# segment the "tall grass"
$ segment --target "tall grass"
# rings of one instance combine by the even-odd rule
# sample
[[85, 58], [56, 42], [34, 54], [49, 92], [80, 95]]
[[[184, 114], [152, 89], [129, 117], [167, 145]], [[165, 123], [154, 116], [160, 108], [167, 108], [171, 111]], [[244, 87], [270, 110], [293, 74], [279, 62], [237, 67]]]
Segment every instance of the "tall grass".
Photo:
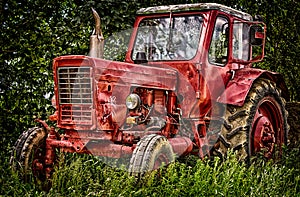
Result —
[[218, 158], [213, 161], [207, 160], [198, 160], [193, 157], [186, 158], [182, 163], [176, 162], [163, 169], [150, 173], [144, 178], [138, 181], [124, 170], [108, 166], [101, 162], [98, 158], [85, 155], [68, 155], [64, 162], [59, 163], [53, 176], [53, 186], [48, 193], [41, 191], [32, 183], [24, 183], [20, 181], [16, 173], [11, 171], [8, 163], [8, 159], [2, 160], [0, 180], [1, 190], [0, 195], [7, 196], [110, 196], [300, 196], [300, 165], [299, 148], [287, 149], [284, 157], [279, 162], [258, 160], [249, 166], [236, 160], [234, 155], [230, 154], [228, 159], [222, 162]]

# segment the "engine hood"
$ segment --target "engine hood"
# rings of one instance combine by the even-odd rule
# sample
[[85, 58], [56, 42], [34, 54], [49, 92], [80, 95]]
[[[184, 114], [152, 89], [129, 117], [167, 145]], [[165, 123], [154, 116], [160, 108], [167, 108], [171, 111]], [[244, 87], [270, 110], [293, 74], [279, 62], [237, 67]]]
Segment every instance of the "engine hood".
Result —
[[84, 56], [70, 55], [72, 56], [62, 56], [54, 59], [54, 65], [53, 70], [55, 71], [58, 66], [91, 66], [93, 69], [93, 75], [95, 80], [111, 82], [119, 82], [123, 84], [131, 84], [131, 86], [137, 86], [142, 87], [163, 89], [175, 91], [177, 83], [177, 71], [171, 68], [167, 68], [164, 66], [156, 65], [136, 64], [114, 61], [105, 60], [103, 59]]
[[[125, 102], [126, 98], [131, 92], [133, 88], [142, 87], [150, 89], [170, 90], [171, 91], [177, 92], [178, 75], [177, 71], [171, 68], [164, 68], [163, 66], [134, 64], [107, 60], [85, 56], [60, 56], [62, 57], [55, 58], [53, 66], [55, 79], [57, 77], [57, 72], [63, 67], [70, 67], [69, 71], [72, 71], [72, 67], [76, 68], [81, 67], [86, 68], [86, 67], [90, 68], [90, 77], [93, 82], [91, 86], [93, 98], [93, 109], [95, 110], [96, 114], [93, 119], [93, 127], [89, 128], [97, 128], [100, 130], [113, 130], [118, 125], [122, 125], [126, 116], [126, 109]], [[80, 79], [82, 76], [76, 76], [76, 79]], [[57, 85], [57, 78], [55, 80]], [[112, 124], [107, 124], [109, 122]]]

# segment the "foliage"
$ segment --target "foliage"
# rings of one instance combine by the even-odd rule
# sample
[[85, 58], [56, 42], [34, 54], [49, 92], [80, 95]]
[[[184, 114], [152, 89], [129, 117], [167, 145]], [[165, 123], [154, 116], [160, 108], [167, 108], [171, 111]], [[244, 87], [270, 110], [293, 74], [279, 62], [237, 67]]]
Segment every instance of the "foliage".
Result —
[[75, 154], [68, 155], [64, 161], [59, 163], [53, 176], [53, 185], [50, 191], [46, 193], [40, 190], [32, 183], [21, 183], [17, 175], [9, 170], [7, 161], [3, 163], [1, 177], [1, 187], [0, 195], [7, 196], [17, 196], [21, 195], [30, 196], [34, 195], [37, 196], [200, 196], [294, 196], [298, 196], [300, 189], [300, 170], [299, 149], [286, 149], [285, 157], [279, 162], [272, 161], [266, 162], [262, 160], [249, 166], [236, 160], [235, 154], [231, 153], [226, 161], [222, 162], [217, 158], [213, 161], [207, 160], [196, 160], [189, 162], [194, 158], [188, 158], [189, 164], [176, 162], [163, 169], [151, 173], [141, 180], [136, 179], [123, 170], [113, 168], [102, 163], [95, 157]]

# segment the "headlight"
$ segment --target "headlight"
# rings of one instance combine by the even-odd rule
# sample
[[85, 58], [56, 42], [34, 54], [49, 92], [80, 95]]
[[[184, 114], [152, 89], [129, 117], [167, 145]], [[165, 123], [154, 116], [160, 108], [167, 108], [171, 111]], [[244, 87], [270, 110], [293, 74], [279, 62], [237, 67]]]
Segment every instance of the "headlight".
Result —
[[138, 107], [139, 106], [141, 101], [140, 97], [136, 94], [131, 94], [127, 96], [126, 101], [126, 105], [128, 109], [134, 109]]

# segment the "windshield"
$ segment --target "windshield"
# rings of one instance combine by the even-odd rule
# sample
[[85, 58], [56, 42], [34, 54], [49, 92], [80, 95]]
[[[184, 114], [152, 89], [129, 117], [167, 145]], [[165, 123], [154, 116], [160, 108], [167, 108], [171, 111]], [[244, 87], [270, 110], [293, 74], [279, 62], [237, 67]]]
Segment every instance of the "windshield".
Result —
[[136, 54], [144, 53], [146, 55], [147, 61], [153, 61], [176, 60], [189, 60], [193, 58], [196, 54], [198, 47], [200, 32], [202, 26], [203, 20], [201, 16], [195, 15], [189, 16], [177, 16], [170, 18], [171, 17], [145, 19], [141, 21], [139, 25], [134, 47], [133, 48], [132, 59], [135, 60], [140, 56]]

